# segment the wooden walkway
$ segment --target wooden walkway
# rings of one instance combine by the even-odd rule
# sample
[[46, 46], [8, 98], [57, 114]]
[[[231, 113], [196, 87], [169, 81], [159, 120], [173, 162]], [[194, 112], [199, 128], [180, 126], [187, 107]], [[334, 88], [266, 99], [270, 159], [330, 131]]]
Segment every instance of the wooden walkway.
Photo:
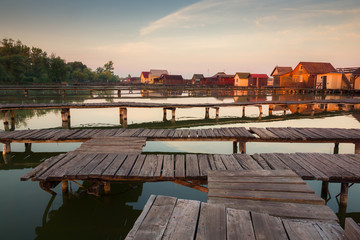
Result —
[[324, 128], [260, 128], [252, 127], [248, 129], [241, 127], [231, 128], [187, 129], [145, 129], [141, 128], [133, 129], [126, 129], [122, 128], [109, 130], [95, 129], [47, 129], [27, 130], [5, 131], [0, 131], [0, 142], [6, 143], [11, 142], [29, 143], [34, 142], [83, 142], [93, 138], [104, 137], [137, 137], [146, 138], [147, 141], [227, 141], [250, 142], [293, 142], [344, 143], [360, 143], [360, 129]]
[[200, 239], [215, 240], [222, 239], [226, 240], [235, 239], [257, 240], [266, 239], [272, 240], [299, 239], [345, 239], [344, 235], [344, 231], [338, 224], [325, 222], [287, 219], [272, 216], [267, 214], [229, 208], [216, 204], [202, 203], [198, 201], [179, 199], [173, 197], [159, 196], [151, 195], [141, 214], [128, 234], [125, 240], [170, 239]]
[[314, 191], [296, 174], [290, 170], [246, 170], [242, 171], [208, 171], [208, 203], [222, 204], [226, 207], [239, 209], [243, 210], [254, 211], [284, 218], [301, 219], [309, 219], [327, 221], [337, 221], [338, 219], [334, 212], [330, 208], [325, 205], [325, 200], [316, 195]]
[[126, 180], [151, 181], [202, 180], [206, 182], [208, 171], [212, 170], [227, 170], [231, 171], [248, 170], [284, 170], [291, 169], [304, 180], [319, 180], [329, 182], [360, 183], [360, 155], [356, 154], [341, 154], [335, 155], [331, 154], [307, 153], [283, 154], [285, 153], [247, 155], [247, 154], [173, 154], [153, 154], [99, 153], [84, 153], [80, 151], [75, 151], [65, 154], [61, 154], [44, 161], [31, 171], [21, 178], [21, 180], [48, 181], [79, 180], [128, 181]]

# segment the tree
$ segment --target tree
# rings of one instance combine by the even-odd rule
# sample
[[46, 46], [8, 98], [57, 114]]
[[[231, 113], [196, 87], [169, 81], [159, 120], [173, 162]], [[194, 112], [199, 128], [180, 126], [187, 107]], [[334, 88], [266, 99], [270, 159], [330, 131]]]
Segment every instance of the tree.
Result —
[[109, 73], [113, 74], [114, 67], [113, 66], [114, 63], [111, 61], [107, 62], [109, 63], [104, 64], [104, 71], [111, 72]]

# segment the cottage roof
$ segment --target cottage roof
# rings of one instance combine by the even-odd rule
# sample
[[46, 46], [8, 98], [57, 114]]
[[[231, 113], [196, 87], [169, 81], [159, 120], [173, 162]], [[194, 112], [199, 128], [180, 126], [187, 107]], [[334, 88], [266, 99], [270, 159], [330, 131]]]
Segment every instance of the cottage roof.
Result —
[[336, 70], [331, 64], [331, 63], [313, 62], [301, 62], [297, 65], [301, 65], [300, 64], [306, 69], [308, 73], [314, 75], [319, 74], [332, 72], [336, 72]]
[[224, 78], [229, 77], [234, 77], [234, 75], [230, 75], [225, 73], [226, 72], [219, 72], [217, 73], [213, 76], [211, 76], [216, 78], [220, 77]]
[[145, 77], [143, 78], [149, 78], [149, 74], [150, 72], [143, 71], [141, 74]]
[[268, 78], [268, 75], [266, 74], [251, 74], [251, 77], [256, 78]]
[[199, 79], [204, 78], [204, 75], [202, 74], [195, 74], [193, 75], [193, 79], [196, 78], [194, 79]]
[[[286, 74], [291, 72], [292, 71], [293, 71], [292, 67], [282, 67], [276, 66], [270, 75], [271, 76], [278, 76]], [[277, 73], [275, 75], [274, 73], [277, 69]]]
[[183, 79], [182, 75], [175, 75], [163, 74], [158, 78], [163, 78], [169, 80], [183, 80]]
[[166, 70], [152, 69], [151, 69], [149, 73], [150, 75], [155, 76], [161, 76], [163, 74], [168, 74], [168, 71]]
[[246, 72], [238, 72], [234, 75], [236, 76], [236, 75], [241, 79], [245, 79], [250, 77], [252, 75], [250, 73]]
[[353, 75], [360, 76], [360, 68], [359, 68], [353, 72]]

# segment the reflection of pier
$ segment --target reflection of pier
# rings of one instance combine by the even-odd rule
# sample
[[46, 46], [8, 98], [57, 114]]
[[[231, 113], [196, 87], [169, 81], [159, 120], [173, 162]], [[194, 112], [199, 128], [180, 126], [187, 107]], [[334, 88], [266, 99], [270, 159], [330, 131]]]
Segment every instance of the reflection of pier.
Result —
[[120, 123], [125, 127], [127, 127], [128, 116], [127, 112], [128, 108], [163, 108], [163, 119], [167, 120], [167, 110], [172, 110], [171, 121], [175, 123], [176, 115], [175, 117], [176, 109], [183, 108], [205, 108], [205, 119], [209, 119], [210, 113], [209, 115], [210, 108], [215, 109], [215, 119], [218, 120], [220, 115], [219, 110], [220, 108], [229, 107], [242, 107], [242, 116], [245, 116], [246, 107], [253, 106], [257, 107], [259, 110], [259, 118], [262, 118], [263, 112], [263, 106], [268, 105], [269, 109], [268, 115], [271, 116], [275, 107], [281, 107], [284, 111], [285, 115], [288, 108], [294, 113], [310, 114], [312, 117], [317, 112], [325, 112], [335, 110], [340, 111], [357, 109], [360, 103], [360, 99], [340, 99], [338, 100], [314, 100], [292, 101], [264, 101], [242, 102], [222, 103], [210, 104], [212, 103], [194, 104], [148, 103], [125, 102], [109, 103], [90, 103], [40, 104], [6, 104], [0, 105], [0, 109], [3, 113], [4, 130], [9, 130], [9, 120], [13, 130], [15, 115], [15, 110], [30, 109], [61, 109], [61, 116], [63, 124], [63, 128], [70, 128], [70, 120], [71, 118], [70, 109], [101, 108], [119, 108]]

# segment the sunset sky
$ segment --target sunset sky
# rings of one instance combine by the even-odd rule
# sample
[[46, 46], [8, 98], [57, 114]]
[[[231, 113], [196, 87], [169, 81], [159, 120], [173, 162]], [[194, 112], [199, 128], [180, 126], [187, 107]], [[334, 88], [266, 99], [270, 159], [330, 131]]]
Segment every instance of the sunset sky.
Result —
[[300, 0], [296, 1], [282, 0], [224, 0], [220, 1], [208, 0], [197, 1], [193, 0], [106, 0], [102, 1], [86, 0], [64, 0], [60, 1], [46, 0], [0, 0], [0, 38], [10, 38], [21, 41], [26, 45], [39, 47], [51, 54], [54, 53], [68, 61], [81, 61], [89, 67], [95, 69], [110, 60], [114, 62], [116, 75], [125, 76], [139, 76], [141, 72], [151, 69], [166, 69], [172, 74], [180, 74], [189, 79], [193, 73], [202, 73], [208, 76], [222, 70], [230, 74], [241, 71], [270, 74], [275, 65], [295, 67], [299, 61], [323, 61], [330, 62], [336, 67], [360, 67], [360, 0]]

